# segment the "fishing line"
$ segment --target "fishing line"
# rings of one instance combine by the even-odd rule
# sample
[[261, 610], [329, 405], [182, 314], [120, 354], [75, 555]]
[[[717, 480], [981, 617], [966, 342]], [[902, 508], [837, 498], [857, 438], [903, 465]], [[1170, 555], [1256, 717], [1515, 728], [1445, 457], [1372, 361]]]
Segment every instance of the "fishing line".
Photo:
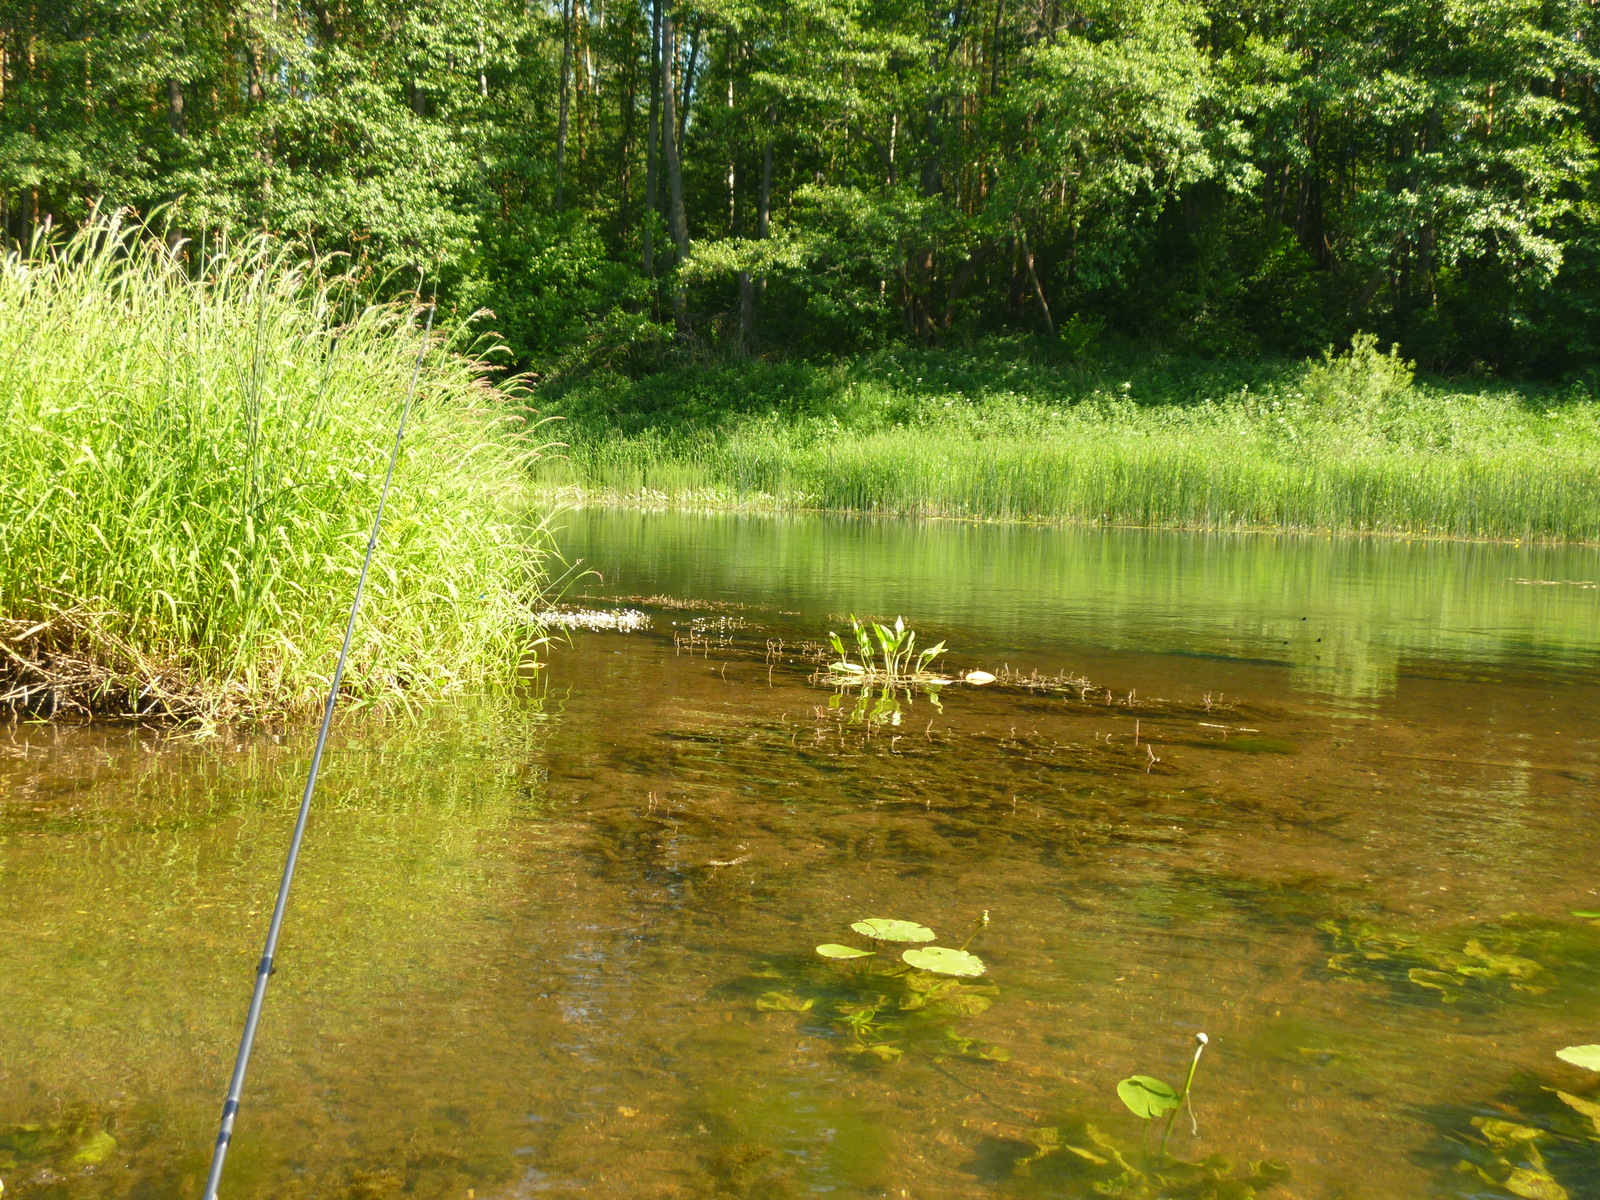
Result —
[[388, 494], [396, 466], [436, 309], [436, 301], [430, 308], [406, 396], [355, 591], [281, 879], [262, 957], [257, 967], [254, 988], [221, 1117], [220, 1125], [202, 1200], [215, 1200], [232, 1134], [257, 1029], [285, 915], [286, 907], [348, 654], [361, 598], [377, 541]]

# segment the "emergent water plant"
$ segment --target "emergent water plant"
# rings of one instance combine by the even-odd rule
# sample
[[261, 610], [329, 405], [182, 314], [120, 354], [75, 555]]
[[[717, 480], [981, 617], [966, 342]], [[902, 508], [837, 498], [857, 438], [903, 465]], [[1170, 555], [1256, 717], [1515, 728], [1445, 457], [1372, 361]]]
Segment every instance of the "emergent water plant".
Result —
[[952, 681], [934, 676], [927, 668], [946, 648], [942, 641], [921, 651], [916, 650], [917, 633], [905, 626], [903, 618], [897, 616], [893, 628], [874, 622], [863, 623], [852, 614], [850, 618], [858, 661], [853, 661], [839, 633], [830, 631], [829, 642], [839, 659], [828, 665], [828, 672], [838, 682], [904, 687], [916, 684], [935, 685]]
[[1069, 1115], [1057, 1116], [1050, 1125], [1033, 1129], [1028, 1136], [1035, 1151], [1015, 1161], [1015, 1171], [1022, 1175], [1049, 1174], [1072, 1179], [1096, 1193], [1140, 1200], [1248, 1200], [1289, 1177], [1286, 1165], [1269, 1159], [1248, 1164], [1241, 1170], [1225, 1155], [1213, 1153], [1196, 1162], [1170, 1156], [1167, 1146], [1175, 1119], [1190, 1099], [1200, 1058], [1210, 1039], [1202, 1032], [1195, 1035], [1196, 1047], [1181, 1091], [1149, 1075], [1132, 1075], [1117, 1084], [1117, 1094], [1127, 1108], [1147, 1123], [1165, 1116], [1167, 1124], [1158, 1150], [1152, 1154], [1147, 1150], [1124, 1145], [1091, 1122]]
[[[1153, 1120], [1163, 1115], [1167, 1117], [1160, 1148], [1161, 1155], [1165, 1157], [1173, 1125], [1178, 1113], [1189, 1100], [1199, 1062], [1209, 1040], [1204, 1031], [1195, 1034], [1196, 1046], [1182, 1091], [1175, 1091], [1161, 1080], [1145, 1075], [1133, 1075], [1121, 1081], [1117, 1086], [1117, 1094], [1129, 1109], [1144, 1120]], [[1191, 1121], [1195, 1120], [1191, 1106]]]

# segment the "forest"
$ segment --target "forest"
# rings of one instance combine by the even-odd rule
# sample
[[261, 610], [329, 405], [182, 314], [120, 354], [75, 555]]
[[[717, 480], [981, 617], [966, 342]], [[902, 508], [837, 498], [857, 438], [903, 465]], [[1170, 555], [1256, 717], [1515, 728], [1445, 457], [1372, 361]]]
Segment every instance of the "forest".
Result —
[[1307, 356], [1367, 330], [1435, 373], [1581, 379], [1594, 361], [1600, 292], [1595, 45], [1600, 9], [1584, 0], [994, 0], [560, 0], [560, 7], [496, 0], [427, 6], [376, 0], [0, 0], [0, 226], [13, 244], [82, 224], [98, 203], [161, 216], [176, 247], [267, 233], [316, 256], [349, 262], [375, 294], [424, 286], [460, 318], [481, 310], [519, 368], [545, 377], [599, 369], [637, 375], [669, 363], [824, 358], [1021, 336], [1069, 358], [1130, 340], [1208, 359]]

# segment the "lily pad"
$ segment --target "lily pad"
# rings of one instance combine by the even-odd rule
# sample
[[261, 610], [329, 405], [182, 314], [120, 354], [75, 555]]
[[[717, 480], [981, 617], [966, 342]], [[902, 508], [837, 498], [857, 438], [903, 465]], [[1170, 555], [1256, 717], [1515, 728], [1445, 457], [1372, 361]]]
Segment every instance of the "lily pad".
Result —
[[1174, 1111], [1181, 1105], [1182, 1097], [1164, 1082], [1149, 1076], [1135, 1075], [1121, 1081], [1117, 1086], [1117, 1093], [1127, 1107], [1136, 1115], [1145, 1119], [1152, 1119]]
[[932, 930], [912, 922], [885, 918], [870, 918], [853, 923], [850, 929], [864, 936], [880, 941], [913, 942], [929, 942], [936, 936]]
[[1571, 915], [1579, 918], [1593, 920], [1600, 920], [1600, 910], [1572, 910]]
[[994, 682], [997, 676], [989, 672], [980, 670], [974, 670], [966, 673], [963, 677], [965, 682], [975, 685], [982, 685]]
[[823, 957], [836, 960], [850, 960], [873, 956], [875, 952], [839, 944], [824, 944], [816, 947], [816, 952]]
[[1566, 1047], [1556, 1052], [1557, 1057], [1571, 1064], [1600, 1073], [1600, 1044], [1591, 1044]]
[[966, 951], [935, 946], [906, 950], [902, 955], [903, 960], [913, 967], [945, 975], [964, 977], [974, 977], [982, 975], [986, 968], [981, 959]]
[[865, 668], [861, 665], [846, 661], [841, 661], [830, 664], [830, 670], [843, 673], [860, 674], [865, 674]]

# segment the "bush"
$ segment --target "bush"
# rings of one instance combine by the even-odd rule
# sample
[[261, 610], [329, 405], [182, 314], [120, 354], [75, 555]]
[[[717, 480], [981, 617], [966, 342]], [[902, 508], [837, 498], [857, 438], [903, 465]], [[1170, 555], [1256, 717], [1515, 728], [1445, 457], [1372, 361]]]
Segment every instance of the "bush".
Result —
[[0, 259], [0, 615], [9, 649], [0, 670], [0, 702], [17, 707], [204, 717], [286, 713], [315, 704], [327, 685], [407, 385], [422, 352], [416, 400], [346, 676], [347, 692], [369, 704], [433, 696], [513, 669], [518, 626], [536, 595], [538, 555], [529, 555], [530, 528], [509, 508], [525, 479], [523, 421], [483, 379], [483, 367], [436, 336], [426, 348], [408, 305], [339, 305], [336, 281], [258, 241], [226, 248], [187, 270], [147, 230], [100, 223], [71, 240]]

